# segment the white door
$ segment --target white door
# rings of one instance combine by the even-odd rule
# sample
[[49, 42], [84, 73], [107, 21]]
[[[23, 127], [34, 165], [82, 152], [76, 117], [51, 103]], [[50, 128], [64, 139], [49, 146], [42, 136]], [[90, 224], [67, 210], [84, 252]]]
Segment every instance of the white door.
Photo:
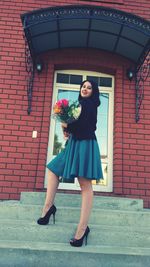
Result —
[[[79, 92], [80, 85], [83, 80], [90, 79], [94, 80], [98, 83], [100, 91], [100, 96], [101, 104], [98, 109], [97, 127], [96, 134], [100, 150], [102, 166], [104, 179], [97, 183], [93, 180], [93, 187], [94, 191], [111, 192], [113, 189], [113, 122], [114, 94], [114, 77], [103, 73], [92, 72], [88, 71], [69, 70], [61, 71], [55, 71], [53, 94], [52, 107], [58, 99], [66, 98], [73, 101], [77, 100]], [[50, 118], [50, 123], [49, 140], [48, 147], [47, 162], [54, 158], [63, 148], [65, 144], [66, 140], [64, 139], [60, 123], [55, 121], [53, 118]], [[79, 184], [76, 178], [74, 183], [68, 183], [61, 181], [59, 187], [61, 189], [66, 189], [79, 190]], [[45, 178], [45, 188], [47, 184], [47, 169], [46, 167]]]

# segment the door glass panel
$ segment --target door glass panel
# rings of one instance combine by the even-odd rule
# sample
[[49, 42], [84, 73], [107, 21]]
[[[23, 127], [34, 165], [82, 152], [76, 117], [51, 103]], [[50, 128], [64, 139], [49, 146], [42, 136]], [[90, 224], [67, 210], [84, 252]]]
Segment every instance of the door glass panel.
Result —
[[101, 77], [91, 76], [87, 76], [87, 79], [90, 80], [91, 80], [97, 83], [99, 85], [97, 86], [104, 87], [112, 87], [112, 78], [108, 77]]
[[91, 80], [98, 84], [99, 86], [99, 77], [93, 76], [87, 76], [87, 80]]
[[112, 78], [104, 77], [100, 77], [100, 81], [99, 86], [104, 87], [112, 87]]
[[82, 75], [70, 75], [70, 84], [76, 84], [80, 85], [82, 81]]
[[71, 75], [67, 74], [63, 74], [59, 73], [57, 75], [57, 83], [62, 83], [71, 84], [75, 84], [80, 85], [82, 81], [82, 75], [75, 75], [69, 74]]
[[69, 74], [64, 74], [58, 73], [57, 76], [57, 82], [60, 83], [69, 83]]
[[97, 128], [96, 133], [98, 143], [100, 150], [102, 164], [104, 180], [102, 180], [98, 183], [107, 185], [107, 179], [108, 179], [107, 175], [108, 159], [108, 121], [109, 103], [109, 94], [107, 93], [101, 93], [100, 96], [101, 104], [98, 108], [97, 124]]
[[[53, 156], [55, 156], [64, 148], [66, 141], [63, 134], [62, 130], [61, 123], [56, 121], [55, 126], [54, 142], [53, 151]], [[78, 98], [78, 96], [79, 92], [77, 91], [65, 90], [59, 89], [58, 91], [58, 95], [57, 100], [63, 99], [64, 98], [72, 101], [76, 101]]]
[[105, 93], [101, 93], [100, 100], [101, 100], [101, 104], [98, 108], [97, 124], [97, 128], [96, 133], [97, 137], [101, 152], [101, 155], [104, 157], [102, 158], [106, 158], [108, 154], [108, 148], [107, 144], [108, 134], [108, 110], [109, 98], [109, 94]]

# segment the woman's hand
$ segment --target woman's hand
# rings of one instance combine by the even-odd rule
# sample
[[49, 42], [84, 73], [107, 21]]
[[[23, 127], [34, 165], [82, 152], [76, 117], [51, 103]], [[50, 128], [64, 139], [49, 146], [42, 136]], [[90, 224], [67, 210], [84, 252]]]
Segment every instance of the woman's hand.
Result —
[[67, 139], [69, 138], [70, 134], [67, 130], [66, 127], [67, 129], [67, 123], [61, 123], [62, 128], [63, 132], [64, 138]]
[[70, 133], [69, 132], [63, 131], [64, 138], [67, 139], [70, 137]]
[[61, 123], [62, 128], [67, 128], [68, 124], [67, 126], [67, 123]]

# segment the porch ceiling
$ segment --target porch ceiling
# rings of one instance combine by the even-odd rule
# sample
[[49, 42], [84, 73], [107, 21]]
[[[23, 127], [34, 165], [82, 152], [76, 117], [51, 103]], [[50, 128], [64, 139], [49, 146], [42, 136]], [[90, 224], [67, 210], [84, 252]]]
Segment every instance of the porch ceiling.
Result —
[[25, 34], [32, 57], [35, 58], [40, 54], [53, 49], [70, 48], [94, 48], [104, 50], [121, 55], [129, 59], [138, 65], [141, 65], [146, 57], [150, 49], [150, 21], [145, 20], [142, 18], [126, 12], [109, 8], [103, 7], [80, 5], [76, 6], [70, 5], [72, 6], [52, 7], [38, 10], [21, 15], [21, 18]]

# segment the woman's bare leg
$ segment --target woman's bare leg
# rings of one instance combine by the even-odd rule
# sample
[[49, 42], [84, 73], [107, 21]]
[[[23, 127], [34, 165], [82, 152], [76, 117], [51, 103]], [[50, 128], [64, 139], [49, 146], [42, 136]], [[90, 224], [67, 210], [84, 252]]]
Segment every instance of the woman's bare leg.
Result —
[[43, 218], [47, 212], [52, 205], [53, 205], [54, 201], [54, 200], [56, 193], [59, 183], [59, 177], [56, 176], [52, 171], [48, 170], [48, 179], [47, 188], [46, 197], [43, 209], [42, 216]]
[[92, 207], [93, 199], [93, 194], [92, 181], [84, 178], [79, 178], [78, 180], [80, 185], [82, 197], [82, 202], [81, 207], [80, 218], [79, 222], [75, 236], [76, 239], [80, 239], [83, 235], [87, 227], [91, 211]]

